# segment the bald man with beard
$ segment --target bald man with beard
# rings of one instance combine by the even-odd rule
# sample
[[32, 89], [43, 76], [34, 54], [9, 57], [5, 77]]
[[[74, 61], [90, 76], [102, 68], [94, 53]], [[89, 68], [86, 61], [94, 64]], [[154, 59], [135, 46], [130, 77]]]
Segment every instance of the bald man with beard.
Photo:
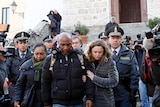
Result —
[[[87, 78], [86, 82], [83, 82], [82, 78], [83, 74], [83, 71], [81, 67], [81, 64], [77, 55], [78, 53], [79, 55], [79, 51], [75, 51], [72, 47], [72, 43], [71, 38], [69, 34], [64, 32], [59, 35], [59, 39], [58, 43], [59, 45], [57, 49], [55, 53], [54, 51], [54, 56], [56, 56], [56, 58], [55, 62], [53, 66], [51, 66], [52, 57], [53, 55], [48, 56], [44, 65], [42, 72], [42, 98], [44, 105], [44, 107], [83, 107], [83, 98], [86, 94], [86, 100], [85, 107], [92, 107], [92, 102], [94, 99], [94, 85], [88, 77]], [[94, 71], [92, 67], [83, 54], [84, 64], [85, 68], [88, 70]], [[49, 68], [52, 67], [51, 69]]]

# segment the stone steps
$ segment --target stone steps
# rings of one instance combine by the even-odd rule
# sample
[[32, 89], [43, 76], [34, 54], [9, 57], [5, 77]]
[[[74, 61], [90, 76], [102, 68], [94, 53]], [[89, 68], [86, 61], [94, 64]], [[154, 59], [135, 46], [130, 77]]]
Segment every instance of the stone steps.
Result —
[[[151, 30], [147, 27], [146, 23], [127, 23], [123, 24], [119, 24], [119, 25], [124, 31], [124, 36], [123, 37], [127, 36], [131, 36], [134, 41], [136, 39], [136, 35], [139, 34], [140, 34], [144, 37], [145, 36], [145, 32], [149, 31]], [[88, 33], [89, 39], [88, 37], [88, 42], [94, 40], [98, 38], [98, 35], [99, 33], [104, 31], [105, 27], [104, 25], [102, 26], [94, 26], [90, 27], [90, 32]]]
[[129, 23], [124, 23], [126, 24], [120, 24], [120, 26], [124, 31], [125, 34], [123, 35], [127, 36], [131, 36], [134, 41], [136, 39], [136, 35], [139, 34], [141, 34], [144, 38], [145, 36], [145, 32], [147, 32], [151, 30], [147, 27], [146, 23], [131, 23], [133, 24]]

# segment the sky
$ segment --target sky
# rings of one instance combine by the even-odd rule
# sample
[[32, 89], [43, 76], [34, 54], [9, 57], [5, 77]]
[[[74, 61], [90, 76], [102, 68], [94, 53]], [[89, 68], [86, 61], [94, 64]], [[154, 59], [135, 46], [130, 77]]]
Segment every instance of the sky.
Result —
[[24, 16], [25, 18], [24, 25], [24, 29], [33, 29], [37, 24], [43, 20], [47, 20], [49, 21], [47, 16], [46, 15], [50, 12], [48, 11], [56, 9], [61, 15], [62, 13], [62, 1], [64, 0], [25, 0], [24, 12], [25, 12]]

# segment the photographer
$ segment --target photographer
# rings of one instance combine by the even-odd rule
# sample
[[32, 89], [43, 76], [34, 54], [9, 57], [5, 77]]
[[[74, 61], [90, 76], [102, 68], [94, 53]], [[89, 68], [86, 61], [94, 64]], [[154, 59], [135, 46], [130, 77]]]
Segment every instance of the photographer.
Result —
[[144, 47], [148, 49], [149, 55], [151, 60], [152, 74], [155, 85], [156, 85], [153, 97], [153, 100], [152, 107], [160, 107], [160, 77], [159, 79], [160, 75], [160, 71], [159, 73], [160, 67], [160, 24], [158, 25], [154, 28], [152, 29], [155, 29], [150, 32], [148, 32], [147, 31], [146, 36], [143, 42], [144, 43]]
[[134, 41], [134, 44], [138, 43], [136, 44], [142, 44], [143, 41], [143, 37], [142, 39], [141, 34], [137, 34], [137, 40]]
[[[149, 57], [147, 53], [148, 53], [146, 49], [142, 46], [144, 45], [140, 43], [142, 42], [137, 42], [134, 47], [134, 52], [136, 56], [139, 68], [140, 77], [139, 80], [139, 91], [140, 99], [142, 107], [153, 107], [151, 106], [152, 104], [152, 96], [149, 96], [150, 90], [149, 92], [150, 88], [149, 86], [151, 85], [149, 83], [151, 82], [150, 79], [146, 78], [149, 76], [150, 76], [148, 72], [149, 71], [150, 73], [150, 67], [146, 66], [149, 64], [147, 64]], [[146, 82], [146, 79], [148, 79], [149, 81]]]
[[8, 87], [9, 84], [7, 83], [9, 82], [7, 77], [6, 64], [5, 59], [6, 61], [6, 59], [3, 54], [4, 53], [4, 49], [2, 45], [0, 45], [0, 107], [10, 107], [9, 102], [8, 104], [5, 100], [6, 96], [4, 96], [4, 94], [8, 94], [6, 89], [6, 91], [5, 93], [4, 87]]
[[133, 42], [131, 36], [126, 36], [124, 39], [123, 44], [129, 48], [130, 49], [134, 48], [133, 47]]

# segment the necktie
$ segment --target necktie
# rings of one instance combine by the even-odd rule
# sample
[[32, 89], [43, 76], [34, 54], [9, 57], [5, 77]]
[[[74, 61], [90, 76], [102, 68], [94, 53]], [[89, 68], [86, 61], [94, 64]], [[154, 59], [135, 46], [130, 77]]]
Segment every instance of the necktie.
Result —
[[113, 59], [115, 59], [117, 55], [116, 56], [117, 52], [115, 49], [113, 52]]
[[25, 54], [21, 54], [21, 57], [22, 59], [25, 58]]

